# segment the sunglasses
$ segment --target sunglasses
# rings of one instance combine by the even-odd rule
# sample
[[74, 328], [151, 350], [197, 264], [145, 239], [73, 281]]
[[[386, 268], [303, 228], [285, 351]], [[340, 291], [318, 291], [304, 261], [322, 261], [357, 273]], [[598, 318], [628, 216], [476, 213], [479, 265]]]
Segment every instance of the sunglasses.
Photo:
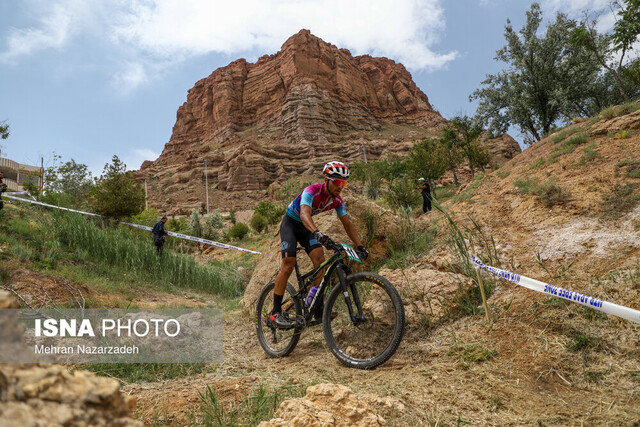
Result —
[[347, 181], [345, 180], [338, 179], [326, 177], [328, 179], [334, 183], [334, 185], [336, 185], [340, 187], [344, 187], [347, 185]]

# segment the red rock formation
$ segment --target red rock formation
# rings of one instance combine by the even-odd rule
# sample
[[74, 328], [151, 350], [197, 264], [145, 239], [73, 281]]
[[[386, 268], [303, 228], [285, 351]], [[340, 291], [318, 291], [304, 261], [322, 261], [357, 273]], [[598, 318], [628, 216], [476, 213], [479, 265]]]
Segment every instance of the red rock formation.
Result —
[[404, 66], [388, 59], [365, 56], [353, 57], [348, 50], [338, 48], [314, 36], [304, 29], [286, 41], [278, 53], [262, 57], [254, 64], [241, 59], [216, 70], [189, 90], [187, 100], [178, 110], [172, 136], [157, 160], [143, 164], [138, 176], [151, 182], [150, 202], [168, 211], [186, 211], [200, 206], [204, 198], [204, 159], [209, 161], [208, 173], [212, 205], [219, 207], [222, 200], [230, 207], [253, 203], [262, 196], [261, 191], [277, 180], [299, 174], [317, 172], [323, 163], [330, 159], [361, 160], [366, 149], [369, 161], [391, 153], [405, 154], [413, 141], [431, 134], [446, 122], [430, 105], [427, 97], [415, 84]]

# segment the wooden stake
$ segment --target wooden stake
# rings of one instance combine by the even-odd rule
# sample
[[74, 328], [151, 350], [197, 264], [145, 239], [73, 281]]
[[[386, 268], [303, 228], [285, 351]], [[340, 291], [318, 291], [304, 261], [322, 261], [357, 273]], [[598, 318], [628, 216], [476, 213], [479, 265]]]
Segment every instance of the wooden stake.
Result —
[[[478, 281], [482, 298], [483, 304], [485, 311], [486, 317], [488, 322], [491, 322], [491, 318], [489, 312], [488, 306], [487, 304], [485, 292], [481, 275], [479, 267], [478, 269], [474, 267], [476, 271]], [[470, 242], [475, 256], [475, 249], [472, 241], [470, 239]]]

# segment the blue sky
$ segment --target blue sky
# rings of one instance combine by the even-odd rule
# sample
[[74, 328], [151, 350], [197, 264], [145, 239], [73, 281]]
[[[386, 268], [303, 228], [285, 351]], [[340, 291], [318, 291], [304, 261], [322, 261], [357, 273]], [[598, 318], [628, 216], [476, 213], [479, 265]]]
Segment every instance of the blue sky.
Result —
[[[448, 119], [460, 113], [473, 115], [476, 107], [467, 99], [488, 73], [496, 73], [505, 65], [494, 60], [495, 52], [504, 45], [504, 27], [508, 18], [516, 29], [520, 29], [531, 2], [507, 0], [239, 0], [234, 2], [203, 0], [23, 0], [0, 2], [0, 120], [7, 120], [11, 127], [10, 138], [0, 142], [2, 155], [22, 163], [39, 165], [41, 156], [50, 166], [54, 150], [64, 161], [72, 159], [87, 164], [95, 177], [116, 153], [131, 169], [137, 169], [144, 159], [155, 160], [169, 140], [179, 106], [186, 101], [187, 91], [214, 70], [242, 57], [254, 63], [261, 55], [276, 53], [287, 38], [304, 28], [328, 42], [350, 50], [353, 55], [369, 54], [388, 57], [405, 65], [434, 108]], [[602, 12], [601, 27], [606, 30], [612, 23], [606, 0], [540, 0], [545, 18], [553, 19], [558, 10], [578, 18], [586, 8]]]

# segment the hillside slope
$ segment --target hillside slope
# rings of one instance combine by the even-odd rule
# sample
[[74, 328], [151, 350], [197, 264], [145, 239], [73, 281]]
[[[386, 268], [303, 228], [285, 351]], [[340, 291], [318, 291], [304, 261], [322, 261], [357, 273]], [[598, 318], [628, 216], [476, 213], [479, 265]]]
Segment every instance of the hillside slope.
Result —
[[[474, 425], [604, 424], [633, 425], [640, 420], [640, 330], [637, 324], [506, 283], [497, 283], [488, 301], [493, 321], [487, 324], [480, 307], [476, 315], [457, 317], [448, 305], [460, 300], [457, 285], [463, 281], [444, 267], [450, 262], [456, 266], [454, 253], [446, 253], [447, 226], [441, 213], [433, 212], [415, 222], [416, 231], [429, 225], [441, 230], [436, 245], [407, 268], [380, 270], [401, 292], [408, 315], [408, 332], [399, 351], [389, 362], [372, 373], [355, 372], [327, 365], [326, 351], [305, 346], [285, 361], [266, 361], [266, 366], [292, 378], [330, 378], [362, 393], [395, 398], [412, 410], [401, 413], [387, 407], [377, 407], [393, 424], [422, 423], [429, 425], [468, 422]], [[640, 111], [631, 112], [637, 105], [614, 108], [608, 118], [598, 117], [574, 124], [537, 143], [499, 169], [464, 186], [444, 206], [460, 228], [480, 226], [486, 237], [494, 240], [502, 268], [549, 283], [640, 310], [640, 190]], [[329, 370], [330, 374], [314, 374], [294, 365], [319, 357], [322, 371]], [[243, 301], [248, 309], [256, 290], [250, 286]], [[248, 339], [244, 342], [260, 354], [260, 348]], [[266, 270], [255, 270], [263, 278]], [[278, 266], [269, 266], [272, 275]]]

